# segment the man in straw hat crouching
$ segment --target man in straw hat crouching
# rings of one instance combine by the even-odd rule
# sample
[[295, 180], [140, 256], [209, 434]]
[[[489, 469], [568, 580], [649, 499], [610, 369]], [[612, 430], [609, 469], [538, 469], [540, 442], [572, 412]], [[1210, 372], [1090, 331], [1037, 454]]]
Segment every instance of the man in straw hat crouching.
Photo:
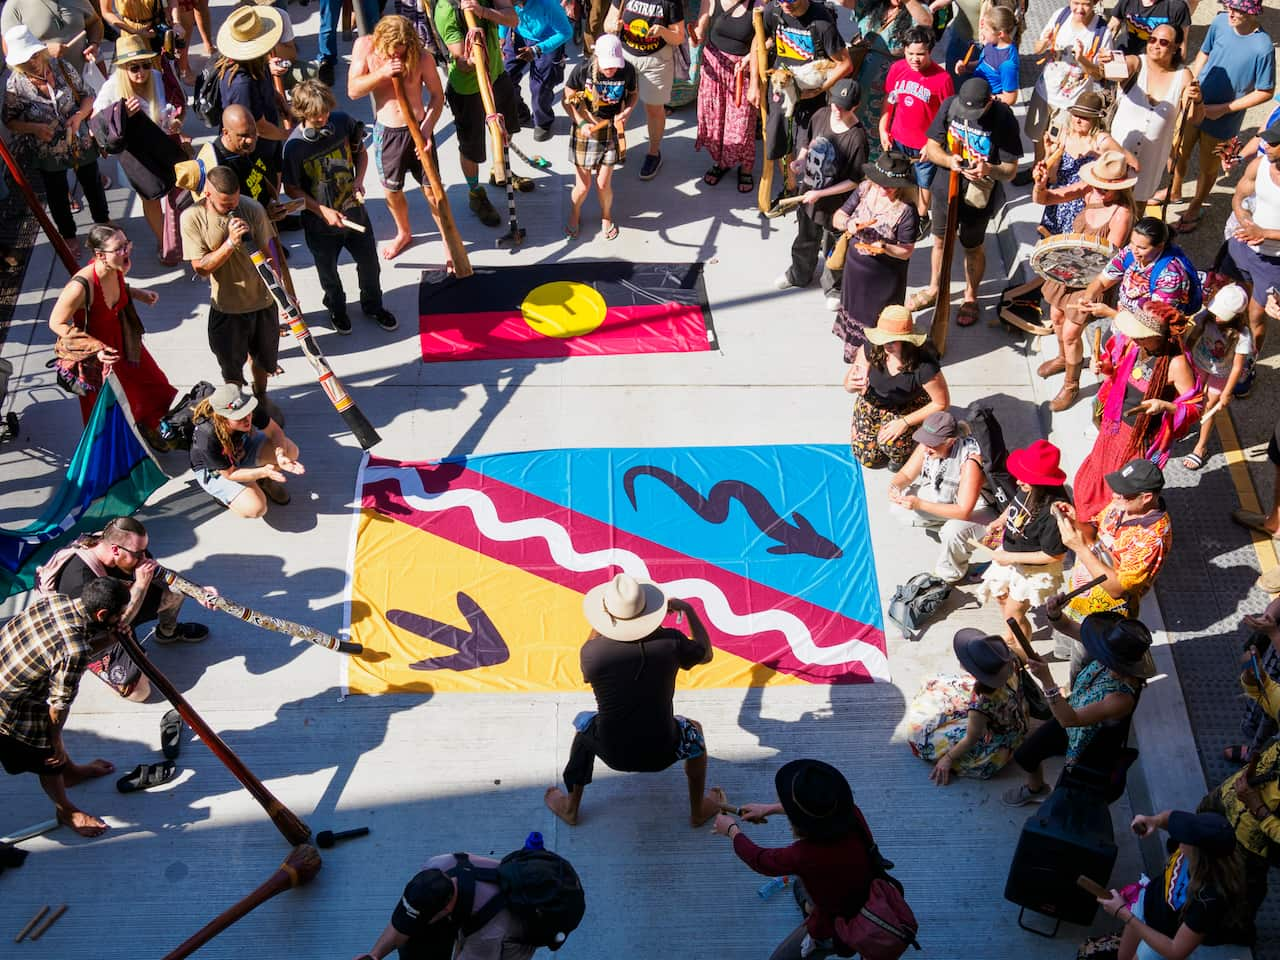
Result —
[[[564, 772], [565, 792], [552, 785], [546, 792], [545, 803], [562, 821], [576, 826], [584, 788], [591, 782], [594, 760], [598, 756], [612, 769], [629, 772], [657, 772], [683, 759], [688, 780], [691, 824], [699, 827], [719, 811], [723, 796], [718, 789], [704, 795], [707, 753], [700, 723], [674, 714], [672, 701], [677, 673], [711, 661], [714, 653], [705, 626], [687, 601], [667, 597], [658, 585], [620, 573], [608, 582], [592, 589], [584, 596], [584, 613], [593, 631], [579, 655], [583, 674], [595, 693], [598, 712], [581, 714], [574, 722], [577, 731]], [[661, 624], [669, 613], [686, 616], [694, 639]]]

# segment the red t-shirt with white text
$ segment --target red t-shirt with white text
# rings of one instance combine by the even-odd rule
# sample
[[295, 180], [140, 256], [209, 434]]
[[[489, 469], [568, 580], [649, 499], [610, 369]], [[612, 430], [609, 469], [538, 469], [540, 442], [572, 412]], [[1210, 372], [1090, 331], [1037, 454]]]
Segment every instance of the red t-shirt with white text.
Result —
[[899, 60], [891, 67], [885, 82], [885, 110], [891, 113], [890, 136], [896, 141], [915, 150], [921, 149], [925, 144], [928, 129], [944, 100], [954, 94], [954, 85], [948, 73], [936, 63], [929, 62], [924, 73], [916, 71], [904, 60]]

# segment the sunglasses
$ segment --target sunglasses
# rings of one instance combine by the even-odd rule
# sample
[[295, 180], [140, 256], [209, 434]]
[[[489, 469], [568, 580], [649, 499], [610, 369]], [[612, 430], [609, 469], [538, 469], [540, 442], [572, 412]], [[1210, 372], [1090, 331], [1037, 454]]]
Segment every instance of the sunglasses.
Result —
[[125, 65], [126, 71], [130, 73], [144, 73], [148, 72], [152, 69], [150, 61], [134, 61]]
[[1149, 46], [1152, 45], [1160, 47], [1170, 47], [1174, 44], [1172, 40], [1155, 37], [1150, 37], [1147, 42]]
[[100, 251], [104, 254], [126, 253], [130, 252], [134, 245], [132, 241], [128, 241], [121, 246], [110, 248], [104, 248]]

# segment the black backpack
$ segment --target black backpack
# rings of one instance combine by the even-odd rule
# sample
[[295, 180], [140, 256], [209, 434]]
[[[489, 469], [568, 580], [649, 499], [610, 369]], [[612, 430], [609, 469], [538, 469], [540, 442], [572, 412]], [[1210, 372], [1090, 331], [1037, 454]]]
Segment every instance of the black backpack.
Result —
[[191, 449], [195, 425], [194, 420], [194, 408], [201, 401], [213, 393], [215, 388], [208, 381], [200, 381], [185, 394], [177, 400], [172, 408], [160, 422], [157, 433], [168, 445], [169, 449]]
[[991, 407], [980, 403], [974, 403], [965, 411], [963, 418], [969, 425], [971, 436], [977, 441], [981, 454], [981, 463], [984, 479], [981, 495], [986, 503], [999, 513], [1005, 510], [1011, 502], [1016, 489], [1016, 483], [1007, 469], [1008, 450], [1002, 428]]
[[918, 640], [921, 629], [929, 621], [948, 598], [953, 587], [945, 581], [929, 573], [921, 573], [914, 576], [896, 589], [889, 603], [887, 615], [900, 629], [906, 639], [913, 641]]
[[223, 109], [220, 81], [221, 75], [218, 58], [211, 59], [197, 76], [193, 90], [191, 103], [193, 111], [207, 126], [216, 131], [220, 129]]
[[[523, 943], [556, 951], [564, 945], [569, 934], [579, 926], [585, 912], [585, 896], [579, 877], [569, 862], [556, 854], [545, 850], [519, 849], [504, 857], [497, 868], [475, 867], [465, 853], [456, 853], [457, 865], [446, 873], [458, 880], [458, 916], [466, 917], [462, 925], [463, 935], [473, 934], [484, 926], [504, 908], [508, 908], [522, 920], [524, 928]], [[495, 883], [500, 891], [479, 911], [473, 911], [476, 881]]]

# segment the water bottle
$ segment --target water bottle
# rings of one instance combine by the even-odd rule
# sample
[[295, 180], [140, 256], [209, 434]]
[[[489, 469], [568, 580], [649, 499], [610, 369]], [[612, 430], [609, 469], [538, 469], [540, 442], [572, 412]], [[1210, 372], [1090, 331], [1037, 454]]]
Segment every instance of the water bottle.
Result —
[[545, 849], [543, 837], [541, 833], [537, 831], [533, 831], [527, 837], [524, 843], [524, 849], [529, 850], [535, 850], [540, 851]]
[[761, 899], [766, 900], [770, 899], [773, 895], [787, 887], [792, 879], [788, 875], [771, 878], [758, 888], [757, 892]]

